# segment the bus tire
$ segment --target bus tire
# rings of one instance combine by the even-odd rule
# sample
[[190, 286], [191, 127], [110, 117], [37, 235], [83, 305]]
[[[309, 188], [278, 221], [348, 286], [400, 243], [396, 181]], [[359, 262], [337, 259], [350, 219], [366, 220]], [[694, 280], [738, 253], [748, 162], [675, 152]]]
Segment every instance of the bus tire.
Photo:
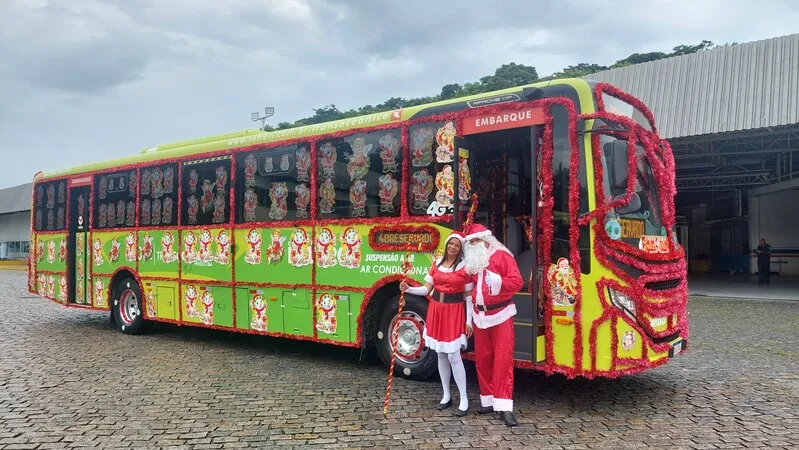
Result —
[[[403, 378], [420, 381], [430, 379], [437, 371], [437, 356], [435, 352], [425, 347], [423, 343], [423, 334], [428, 305], [427, 300], [417, 296], [406, 294], [404, 307], [401, 313], [397, 349], [397, 356], [395, 361], [394, 374]], [[392, 356], [392, 347], [391, 343], [393, 328], [396, 321], [399, 304], [399, 295], [395, 295], [384, 304], [377, 333], [377, 348], [379, 356], [386, 367], [390, 367]]]
[[130, 277], [126, 277], [121, 280], [114, 288], [112, 304], [111, 309], [114, 316], [114, 321], [118, 329], [123, 333], [133, 335], [138, 334], [143, 331], [143, 314], [142, 310], [144, 297], [141, 290], [136, 280]]

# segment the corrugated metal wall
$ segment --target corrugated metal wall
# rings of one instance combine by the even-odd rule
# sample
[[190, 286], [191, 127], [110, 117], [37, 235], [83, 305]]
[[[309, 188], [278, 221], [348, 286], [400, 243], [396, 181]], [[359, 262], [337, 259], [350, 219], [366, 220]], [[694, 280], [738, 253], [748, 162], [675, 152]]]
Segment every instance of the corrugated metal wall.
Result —
[[660, 135], [665, 138], [675, 138], [795, 124], [799, 123], [799, 33], [787, 36], [737, 45], [586, 75], [584, 79], [607, 82], [640, 98], [653, 110]]

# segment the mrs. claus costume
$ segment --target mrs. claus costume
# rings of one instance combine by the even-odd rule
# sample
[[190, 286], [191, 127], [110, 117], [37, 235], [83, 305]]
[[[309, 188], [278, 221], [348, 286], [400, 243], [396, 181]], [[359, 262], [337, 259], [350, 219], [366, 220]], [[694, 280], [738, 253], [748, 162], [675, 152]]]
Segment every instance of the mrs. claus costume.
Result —
[[512, 296], [517, 293], [524, 283], [513, 254], [503, 245], [494, 239], [487, 239], [492, 233], [481, 224], [472, 224], [466, 231], [465, 241], [470, 242], [465, 249], [468, 257], [472, 240], [479, 240], [476, 245], [488, 245], [488, 267], [470, 275], [475, 286], [472, 319], [474, 323], [475, 361], [478, 377], [481, 405], [477, 413], [498, 412], [507, 425], [515, 427], [516, 421], [513, 412], [513, 396], [514, 377], [513, 356], [515, 341], [513, 318], [516, 314], [516, 308]]
[[[425, 345], [438, 353], [451, 353], [463, 350], [467, 348], [466, 325], [471, 326], [471, 309], [465, 305], [464, 291], [472, 291], [473, 286], [470, 277], [464, 270], [464, 261], [459, 261], [454, 268], [439, 267], [444, 256], [435, 260], [424, 280], [433, 286], [433, 290], [430, 296], [434, 300], [429, 303], [424, 334]], [[456, 239], [460, 241], [463, 248], [465, 244], [462, 234], [455, 231], [445, 241], [445, 249], [451, 239]]]
[[466, 375], [460, 352], [467, 347], [466, 326], [471, 327], [471, 290], [473, 285], [465, 272], [463, 260], [457, 260], [454, 267], [445, 267], [441, 264], [446, 255], [447, 247], [454, 238], [461, 243], [461, 254], [465, 243], [462, 233], [453, 231], [445, 242], [445, 255], [435, 260], [426, 277], [424, 286], [408, 287], [405, 292], [416, 295], [429, 296], [430, 300], [423, 335], [426, 346], [438, 354], [438, 367], [444, 394], [436, 409], [442, 410], [451, 406], [450, 381], [454, 377], [460, 396], [460, 403], [454, 414], [458, 416], [464, 416], [468, 410], [468, 399], [466, 391]]

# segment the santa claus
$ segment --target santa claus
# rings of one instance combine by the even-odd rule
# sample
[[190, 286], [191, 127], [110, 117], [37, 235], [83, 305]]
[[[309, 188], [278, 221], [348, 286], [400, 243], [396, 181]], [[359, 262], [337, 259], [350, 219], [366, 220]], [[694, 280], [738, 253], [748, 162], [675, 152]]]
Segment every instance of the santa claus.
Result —
[[475, 354], [475, 361], [478, 377], [481, 405], [476, 411], [482, 415], [493, 411], [498, 412], [507, 426], [516, 426], [517, 422], [514, 416], [512, 398], [514, 382], [513, 354], [515, 338], [513, 316], [517, 315], [513, 297], [523, 286], [523, 280], [513, 254], [490, 233], [483, 225], [473, 224], [466, 230], [465, 263], [465, 272], [471, 276], [475, 286], [473, 298], [473, 314]]

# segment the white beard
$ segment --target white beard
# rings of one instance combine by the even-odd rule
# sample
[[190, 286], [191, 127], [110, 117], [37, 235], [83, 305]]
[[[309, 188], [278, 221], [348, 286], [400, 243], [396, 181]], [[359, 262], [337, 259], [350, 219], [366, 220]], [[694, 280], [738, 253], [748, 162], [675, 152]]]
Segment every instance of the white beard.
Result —
[[477, 274], [486, 269], [489, 264], [489, 250], [482, 241], [474, 245], [469, 244], [465, 246], [464, 255], [465, 271], [469, 274]]

